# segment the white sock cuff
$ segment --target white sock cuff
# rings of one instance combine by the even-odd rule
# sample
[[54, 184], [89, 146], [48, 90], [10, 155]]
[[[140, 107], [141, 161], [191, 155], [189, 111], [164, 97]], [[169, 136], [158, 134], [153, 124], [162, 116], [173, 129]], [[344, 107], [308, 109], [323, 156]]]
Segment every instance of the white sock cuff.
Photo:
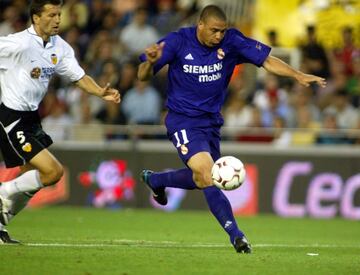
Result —
[[[31, 170], [26, 172], [14, 180], [18, 185], [19, 188], [21, 192], [34, 191], [39, 189], [43, 187], [43, 185], [40, 180], [40, 175], [38, 170]], [[25, 190], [25, 189], [29, 189], [30, 190]], [[24, 189], [21, 187], [25, 187]]]
[[19, 193], [36, 191], [42, 188], [43, 184], [41, 183], [40, 178], [39, 171], [37, 170], [31, 170], [10, 181], [6, 182], [5, 181], [1, 187], [0, 192], [1, 193], [6, 196], [4, 197], [9, 197], [15, 194]]
[[43, 187], [44, 187], [44, 186], [41, 181], [40, 179], [40, 175], [38, 170], [30, 170], [32, 171], [28, 171], [30, 172], [34, 171], [35, 175], [36, 182], [38, 183], [39, 189]]

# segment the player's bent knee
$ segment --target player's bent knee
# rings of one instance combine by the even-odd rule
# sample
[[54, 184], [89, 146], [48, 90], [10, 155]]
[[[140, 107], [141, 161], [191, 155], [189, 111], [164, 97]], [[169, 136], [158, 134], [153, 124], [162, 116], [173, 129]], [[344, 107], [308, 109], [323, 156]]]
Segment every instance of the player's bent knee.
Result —
[[40, 173], [40, 177], [43, 184], [43, 185], [47, 186], [52, 185], [56, 183], [60, 180], [64, 173], [64, 170], [62, 166], [56, 166], [48, 172], [46, 173]]
[[202, 189], [207, 187], [213, 185], [212, 179], [211, 178], [211, 174], [206, 172], [193, 172], [193, 179], [196, 184], [198, 188]]
[[57, 166], [56, 169], [54, 169], [52, 174], [51, 177], [52, 184], [54, 184], [60, 180], [64, 173], [64, 170], [62, 166]]
[[53, 178], [55, 182], [59, 181], [63, 175], [64, 173], [64, 168], [61, 166], [57, 168], [55, 172], [54, 170], [54, 178]]

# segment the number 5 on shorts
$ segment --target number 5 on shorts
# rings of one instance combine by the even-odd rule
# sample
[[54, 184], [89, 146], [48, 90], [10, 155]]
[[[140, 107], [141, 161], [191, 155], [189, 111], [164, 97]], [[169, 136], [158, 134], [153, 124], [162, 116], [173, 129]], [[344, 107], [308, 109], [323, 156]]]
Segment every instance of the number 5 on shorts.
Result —
[[20, 144], [23, 144], [24, 143], [26, 138], [25, 139], [24, 133], [23, 131], [19, 131], [17, 132], [16, 133], [17, 139], [18, 139]]

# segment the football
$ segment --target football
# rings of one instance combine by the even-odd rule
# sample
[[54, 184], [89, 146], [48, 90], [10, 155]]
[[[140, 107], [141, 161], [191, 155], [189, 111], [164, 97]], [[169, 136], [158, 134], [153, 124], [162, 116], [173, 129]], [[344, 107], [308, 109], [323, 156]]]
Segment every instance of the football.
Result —
[[225, 156], [218, 159], [214, 164], [211, 171], [212, 175], [213, 183], [219, 188], [225, 190], [232, 190], [237, 188], [241, 186], [244, 181], [246, 176], [246, 172], [243, 163], [239, 159], [232, 156]]

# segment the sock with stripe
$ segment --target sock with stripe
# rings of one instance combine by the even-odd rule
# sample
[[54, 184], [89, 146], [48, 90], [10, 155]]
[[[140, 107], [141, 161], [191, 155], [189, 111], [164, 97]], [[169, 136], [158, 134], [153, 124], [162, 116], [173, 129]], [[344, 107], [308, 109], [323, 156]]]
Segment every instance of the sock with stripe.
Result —
[[220, 189], [215, 186], [211, 186], [204, 189], [202, 189], [211, 212], [216, 218], [222, 227], [228, 234], [233, 245], [235, 237], [241, 237], [245, 235], [238, 227], [236, 221], [234, 217], [230, 203], [226, 197]]
[[150, 185], [155, 189], [161, 187], [171, 187], [190, 190], [194, 189], [198, 188], [197, 187], [192, 177], [192, 173], [191, 169], [187, 168], [183, 168], [183, 169], [174, 170], [163, 172], [154, 172], [150, 177]]
[[1, 186], [0, 187], [0, 195], [5, 198], [9, 199], [10, 198], [14, 195], [20, 193], [37, 191], [43, 187], [43, 185], [40, 181], [39, 173], [38, 170], [31, 170], [12, 180], [6, 182], [2, 182]]

